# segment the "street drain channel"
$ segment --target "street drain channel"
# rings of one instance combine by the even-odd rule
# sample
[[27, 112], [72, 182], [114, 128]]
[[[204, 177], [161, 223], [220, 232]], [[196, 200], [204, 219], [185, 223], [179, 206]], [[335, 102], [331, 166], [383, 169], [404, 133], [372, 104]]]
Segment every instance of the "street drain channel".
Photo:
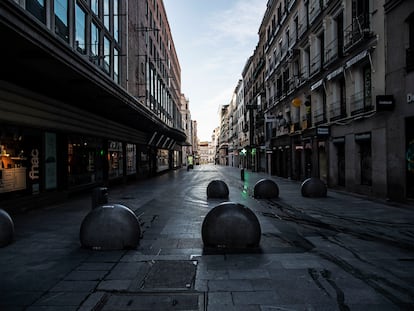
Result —
[[155, 261], [152, 265], [146, 277], [145, 277], [142, 289], [147, 290], [188, 290], [194, 288], [194, 284], [197, 265], [197, 261]]

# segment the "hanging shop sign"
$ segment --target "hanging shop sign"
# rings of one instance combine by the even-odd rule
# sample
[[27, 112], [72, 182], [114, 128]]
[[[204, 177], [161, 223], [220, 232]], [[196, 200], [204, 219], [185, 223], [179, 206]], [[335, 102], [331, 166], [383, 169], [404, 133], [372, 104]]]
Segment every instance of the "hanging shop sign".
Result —
[[355, 134], [355, 141], [357, 142], [366, 141], [371, 139], [371, 133], [361, 133], [359, 134]]
[[376, 98], [376, 105], [377, 111], [390, 111], [394, 110], [395, 106], [395, 101], [393, 95], [377, 95]]
[[317, 130], [317, 136], [321, 137], [325, 137], [330, 135], [329, 128], [330, 127], [318, 127]]
[[407, 104], [413, 104], [414, 102], [414, 94], [408, 93], [407, 96]]

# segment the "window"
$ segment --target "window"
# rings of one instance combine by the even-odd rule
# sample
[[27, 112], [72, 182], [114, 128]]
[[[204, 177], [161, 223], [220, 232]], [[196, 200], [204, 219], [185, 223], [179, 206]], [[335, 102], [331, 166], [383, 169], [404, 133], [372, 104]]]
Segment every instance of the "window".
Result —
[[110, 62], [111, 58], [110, 51], [110, 40], [106, 37], [104, 37], [104, 68], [105, 72], [109, 74], [110, 72]]
[[114, 60], [113, 64], [114, 68], [114, 80], [117, 84], [118, 83], [120, 82], [119, 77], [119, 53], [117, 49], [114, 49]]
[[104, 24], [105, 28], [109, 30], [110, 28], [110, 15], [109, 0], [103, 0], [103, 7], [104, 13], [103, 11], [104, 17]]
[[25, 6], [27, 11], [28, 11], [35, 17], [40, 21], [43, 23], [46, 23], [45, 10], [45, 1], [43, 0], [26, 0]]
[[86, 46], [85, 42], [86, 32], [86, 15], [82, 8], [80, 7], [78, 3], [76, 3], [75, 14], [76, 26], [75, 30], [76, 38], [75, 43], [75, 47], [80, 53], [85, 54], [86, 54]]
[[95, 64], [98, 64], [99, 62], [99, 30], [97, 26], [93, 23], [91, 25], [91, 39], [90, 50], [91, 58]]
[[118, 0], [114, 0], [113, 4], [113, 8], [114, 14], [113, 12], [114, 18], [114, 26], [113, 33], [114, 37], [117, 42], [119, 41], [119, 13]]
[[98, 16], [99, 14], [99, 0], [91, 0], [91, 8], [93, 13]]
[[68, 42], [69, 40], [68, 18], [68, 0], [55, 0], [54, 10], [55, 18], [55, 33], [60, 37], [66, 41]]

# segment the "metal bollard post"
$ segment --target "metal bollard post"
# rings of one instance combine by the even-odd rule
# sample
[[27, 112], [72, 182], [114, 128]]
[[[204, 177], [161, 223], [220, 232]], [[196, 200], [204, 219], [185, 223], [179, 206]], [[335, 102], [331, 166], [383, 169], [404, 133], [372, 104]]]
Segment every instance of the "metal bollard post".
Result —
[[96, 187], [98, 188], [94, 188], [92, 194], [92, 209], [93, 209], [101, 205], [103, 205], [108, 203], [108, 189], [105, 187]]
[[244, 181], [245, 180], [244, 173], [244, 168], [242, 168], [241, 171], [241, 180]]

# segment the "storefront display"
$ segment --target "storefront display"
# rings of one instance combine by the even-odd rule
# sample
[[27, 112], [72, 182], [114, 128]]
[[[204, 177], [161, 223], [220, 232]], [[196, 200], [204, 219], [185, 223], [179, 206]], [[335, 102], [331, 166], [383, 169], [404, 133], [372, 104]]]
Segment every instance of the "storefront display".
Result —
[[169, 160], [168, 155], [169, 157], [169, 152], [168, 150], [160, 149], [157, 154], [157, 167], [156, 171], [159, 172], [166, 170], [169, 168]]
[[109, 179], [112, 179], [123, 176], [123, 153], [122, 142], [110, 141], [108, 143], [108, 154], [109, 170], [108, 175]]
[[29, 191], [34, 194], [40, 192], [41, 172], [42, 161], [40, 160], [41, 140], [41, 135], [39, 131], [32, 130], [9, 126], [2, 126], [1, 130], [0, 143], [0, 193], [6, 193], [25, 190]]
[[68, 136], [68, 178], [69, 186], [74, 186], [104, 181], [104, 176], [105, 156], [106, 152], [104, 148], [102, 139], [86, 137]]
[[126, 171], [127, 175], [131, 175], [136, 174], [136, 156], [137, 158], [136, 145], [134, 144], [127, 144], [126, 147]]

